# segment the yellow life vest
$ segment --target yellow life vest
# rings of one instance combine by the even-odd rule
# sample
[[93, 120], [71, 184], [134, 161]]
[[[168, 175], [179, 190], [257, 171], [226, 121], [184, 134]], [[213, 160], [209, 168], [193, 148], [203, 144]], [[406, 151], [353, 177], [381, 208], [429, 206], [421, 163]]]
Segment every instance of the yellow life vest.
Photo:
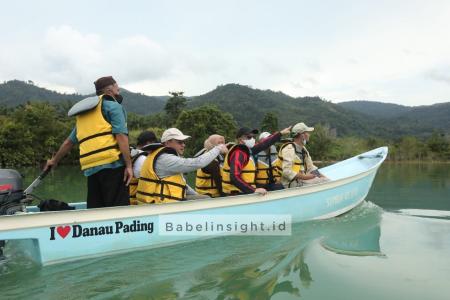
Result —
[[138, 178], [136, 178], [133, 176], [129, 184], [129, 192], [130, 198], [129, 196], [130, 204], [131, 205], [137, 205], [138, 203], [136, 196], [138, 183]]
[[[219, 197], [220, 193], [211, 175], [211, 174], [205, 172], [201, 169], [198, 169], [196, 173], [195, 189], [197, 193], [210, 196], [211, 197]], [[194, 156], [197, 157], [207, 152], [206, 149], [203, 149]]]
[[265, 185], [271, 183], [270, 180], [270, 174], [272, 174], [272, 179], [273, 177], [274, 182], [279, 182], [281, 175], [278, 168], [277, 167], [278, 163], [278, 159], [276, 159], [269, 165], [262, 160], [258, 160], [257, 163], [256, 184], [261, 185]]
[[79, 145], [81, 170], [83, 170], [97, 166], [118, 161], [121, 153], [119, 149], [117, 141], [115, 137], [112, 133], [112, 125], [104, 119], [102, 112], [103, 95], [102, 95], [99, 102], [95, 108], [86, 112], [76, 116], [76, 132]]
[[239, 144], [231, 147], [224, 160], [224, 164], [222, 170], [222, 184], [223, 192], [227, 194], [231, 194], [235, 192], [241, 193], [241, 190], [232, 184], [231, 180], [230, 171], [230, 162], [229, 160], [232, 153], [238, 148], [242, 149], [248, 154], [249, 158], [248, 162], [242, 170], [241, 177], [245, 182], [255, 188], [256, 188], [255, 182], [256, 174], [256, 168], [254, 160], [252, 156], [248, 147], [244, 145], [239, 145]]
[[176, 151], [174, 149], [167, 147], [159, 147], [148, 155], [142, 167], [138, 184], [136, 196], [139, 204], [150, 203], [162, 203], [175, 202], [185, 200], [186, 196], [186, 183], [181, 173], [163, 178], [159, 178], [156, 173], [154, 167], [157, 160], [161, 154], [166, 153], [177, 155]]
[[294, 147], [295, 153], [296, 154], [292, 168], [292, 171], [296, 173], [302, 172], [303, 174], [305, 171], [305, 166], [303, 158], [302, 160], [303, 155], [302, 152], [298, 152], [295, 143], [291, 142], [289, 142], [282, 145], [278, 153], [278, 159], [276, 163], [276, 168], [281, 175], [282, 173], [282, 166], [283, 158], [282, 151], [286, 146], [291, 145]]
[[[131, 180], [130, 181], [129, 186], [130, 204], [133, 205], [137, 205], [138, 203], [136, 196], [138, 186], [138, 182], [139, 178], [134, 177], [134, 173], [133, 176]], [[132, 162], [133, 166], [138, 158], [142, 156], [146, 156], [149, 154], [148, 153], [143, 151], [137, 154], [132, 158]]]

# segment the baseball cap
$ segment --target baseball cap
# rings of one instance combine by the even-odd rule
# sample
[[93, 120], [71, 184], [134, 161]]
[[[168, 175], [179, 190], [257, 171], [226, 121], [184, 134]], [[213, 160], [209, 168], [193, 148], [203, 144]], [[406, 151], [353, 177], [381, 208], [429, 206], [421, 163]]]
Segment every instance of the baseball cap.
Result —
[[310, 132], [314, 131], [314, 127], [309, 127], [304, 123], [303, 122], [295, 124], [291, 130], [291, 133], [294, 135], [300, 134], [304, 132]]
[[256, 129], [251, 129], [247, 127], [242, 127], [237, 131], [236, 138], [238, 138], [245, 135], [253, 134], [257, 135], [259, 131]]
[[182, 141], [187, 139], [191, 137], [187, 135], [184, 135], [179, 129], [175, 128], [169, 128], [163, 132], [161, 139], [161, 142], [165, 142], [171, 140], [171, 139], [180, 140]]

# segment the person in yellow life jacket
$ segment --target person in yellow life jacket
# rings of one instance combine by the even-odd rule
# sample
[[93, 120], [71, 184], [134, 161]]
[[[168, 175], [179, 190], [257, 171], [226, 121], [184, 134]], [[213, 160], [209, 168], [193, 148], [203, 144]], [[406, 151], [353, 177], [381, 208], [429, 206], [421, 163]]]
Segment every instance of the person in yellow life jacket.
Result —
[[[279, 190], [284, 188], [280, 181], [280, 173], [276, 167], [277, 165], [278, 153], [275, 146], [273, 145], [268, 148], [262, 151], [255, 156], [256, 166], [257, 164], [256, 183], [256, 187], [262, 187], [269, 191]], [[259, 135], [259, 140], [262, 140], [270, 136], [270, 132], [264, 132]]]
[[138, 184], [138, 180], [140, 176], [140, 171], [144, 163], [147, 156], [152, 150], [157, 148], [161, 145], [158, 141], [157, 137], [153, 131], [143, 131], [138, 135], [136, 147], [131, 149], [131, 157], [133, 169], [133, 177], [130, 182], [129, 186], [130, 202], [131, 205], [137, 205], [138, 203], [136, 197], [137, 188]]
[[[222, 186], [221, 169], [223, 162], [223, 156], [219, 154], [212, 162], [203, 168], [197, 170], [196, 176], [195, 187], [196, 192], [200, 194], [207, 195], [211, 197], [227, 196], [223, 192]], [[195, 156], [196, 157], [211, 150], [215, 146], [221, 144], [225, 144], [225, 138], [220, 135], [215, 134], [210, 136], [205, 140], [204, 144], [204, 148], [198, 152]]]
[[198, 194], [187, 184], [183, 174], [197, 170], [206, 166], [220, 154], [225, 154], [228, 150], [225, 145], [221, 144], [214, 147], [209, 151], [195, 158], [186, 158], [180, 157], [184, 154], [185, 142], [190, 136], [184, 135], [178, 128], [169, 128], [162, 134], [161, 141], [163, 145], [159, 148], [152, 151], [147, 157], [141, 170], [136, 197], [139, 204], [150, 203], [163, 203], [204, 198], [208, 198], [208, 196]]
[[132, 177], [132, 167], [128, 139], [128, 132], [126, 122], [126, 112], [121, 104], [123, 99], [118, 85], [111, 75], [100, 78], [94, 82], [97, 96], [86, 98], [75, 104], [68, 112], [68, 116], [76, 116], [76, 125], [69, 136], [63, 143], [55, 155], [46, 163], [44, 170], [53, 167], [72, 149], [75, 144], [79, 144], [80, 158], [80, 164], [88, 183], [87, 194], [87, 208], [129, 205], [129, 194], [128, 185]]
[[255, 144], [255, 136], [258, 132], [258, 130], [254, 129], [253, 130], [247, 127], [244, 127], [239, 129], [236, 135], [236, 144], [229, 151], [225, 158], [222, 173], [222, 185], [225, 193], [231, 195], [256, 193], [264, 195], [268, 192], [265, 188], [257, 187], [255, 182], [256, 176], [256, 165], [253, 156], [266, 149], [281, 139], [282, 134], [286, 134], [290, 132], [290, 127], [275, 133]]
[[282, 184], [287, 188], [297, 187], [310, 184], [314, 184], [329, 181], [326, 177], [319, 172], [317, 167], [313, 163], [310, 155], [305, 146], [309, 139], [309, 133], [315, 130], [313, 127], [309, 127], [302, 123], [298, 123], [292, 127], [291, 133], [293, 140], [281, 146], [278, 157], [281, 170]]

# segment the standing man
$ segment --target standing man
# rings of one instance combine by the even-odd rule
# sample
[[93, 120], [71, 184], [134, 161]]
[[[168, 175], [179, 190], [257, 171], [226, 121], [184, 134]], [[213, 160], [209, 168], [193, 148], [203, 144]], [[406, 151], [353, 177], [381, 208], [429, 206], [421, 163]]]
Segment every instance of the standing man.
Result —
[[97, 97], [86, 98], [73, 106], [69, 111], [68, 116], [76, 116], [76, 125], [69, 136], [63, 143], [57, 152], [47, 163], [44, 169], [55, 166], [72, 148], [75, 144], [79, 144], [80, 156], [80, 164], [88, 183], [87, 208], [93, 208], [115, 206], [129, 205], [129, 195], [128, 186], [133, 174], [128, 139], [128, 133], [126, 121], [126, 112], [121, 104], [123, 99], [118, 85], [112, 76], [98, 78], [94, 83]]

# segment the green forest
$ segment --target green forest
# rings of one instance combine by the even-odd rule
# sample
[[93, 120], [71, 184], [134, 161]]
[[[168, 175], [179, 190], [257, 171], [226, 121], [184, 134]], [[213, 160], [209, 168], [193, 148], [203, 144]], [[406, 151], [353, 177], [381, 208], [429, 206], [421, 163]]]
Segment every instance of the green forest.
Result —
[[[52, 104], [45, 102], [31, 102], [14, 107], [1, 106], [0, 111], [0, 163], [2, 168], [30, 165], [42, 165], [58, 148], [61, 143], [69, 134], [74, 125], [74, 119], [67, 117], [67, 112], [71, 105], [67, 102]], [[340, 160], [377, 147], [387, 145], [390, 151], [389, 159], [395, 161], [416, 161], [431, 160], [446, 161], [450, 160], [450, 152], [449, 141], [443, 132], [436, 131], [426, 138], [420, 138], [413, 136], [405, 136], [393, 139], [386, 139], [378, 137], [342, 136], [336, 136], [335, 131], [326, 124], [312, 123], [315, 128], [308, 147], [314, 159], [327, 161]], [[132, 112], [128, 113], [128, 125], [131, 145], [135, 143], [137, 135], [143, 130], [152, 130], [160, 137], [165, 128], [176, 127], [193, 137], [188, 141], [186, 155], [192, 155], [202, 148], [203, 142], [210, 134], [217, 133], [225, 136], [228, 141], [233, 141], [238, 124], [232, 115], [211, 104], [205, 104], [192, 108], [188, 108], [188, 100], [184, 97], [182, 92], [173, 92], [167, 101], [163, 111], [155, 114], [144, 116]], [[279, 129], [279, 120], [274, 112], [267, 111], [258, 124], [253, 124], [253, 127], [272, 132]], [[69, 164], [77, 164], [77, 151], [72, 151], [70, 155], [66, 157], [62, 163]]]

